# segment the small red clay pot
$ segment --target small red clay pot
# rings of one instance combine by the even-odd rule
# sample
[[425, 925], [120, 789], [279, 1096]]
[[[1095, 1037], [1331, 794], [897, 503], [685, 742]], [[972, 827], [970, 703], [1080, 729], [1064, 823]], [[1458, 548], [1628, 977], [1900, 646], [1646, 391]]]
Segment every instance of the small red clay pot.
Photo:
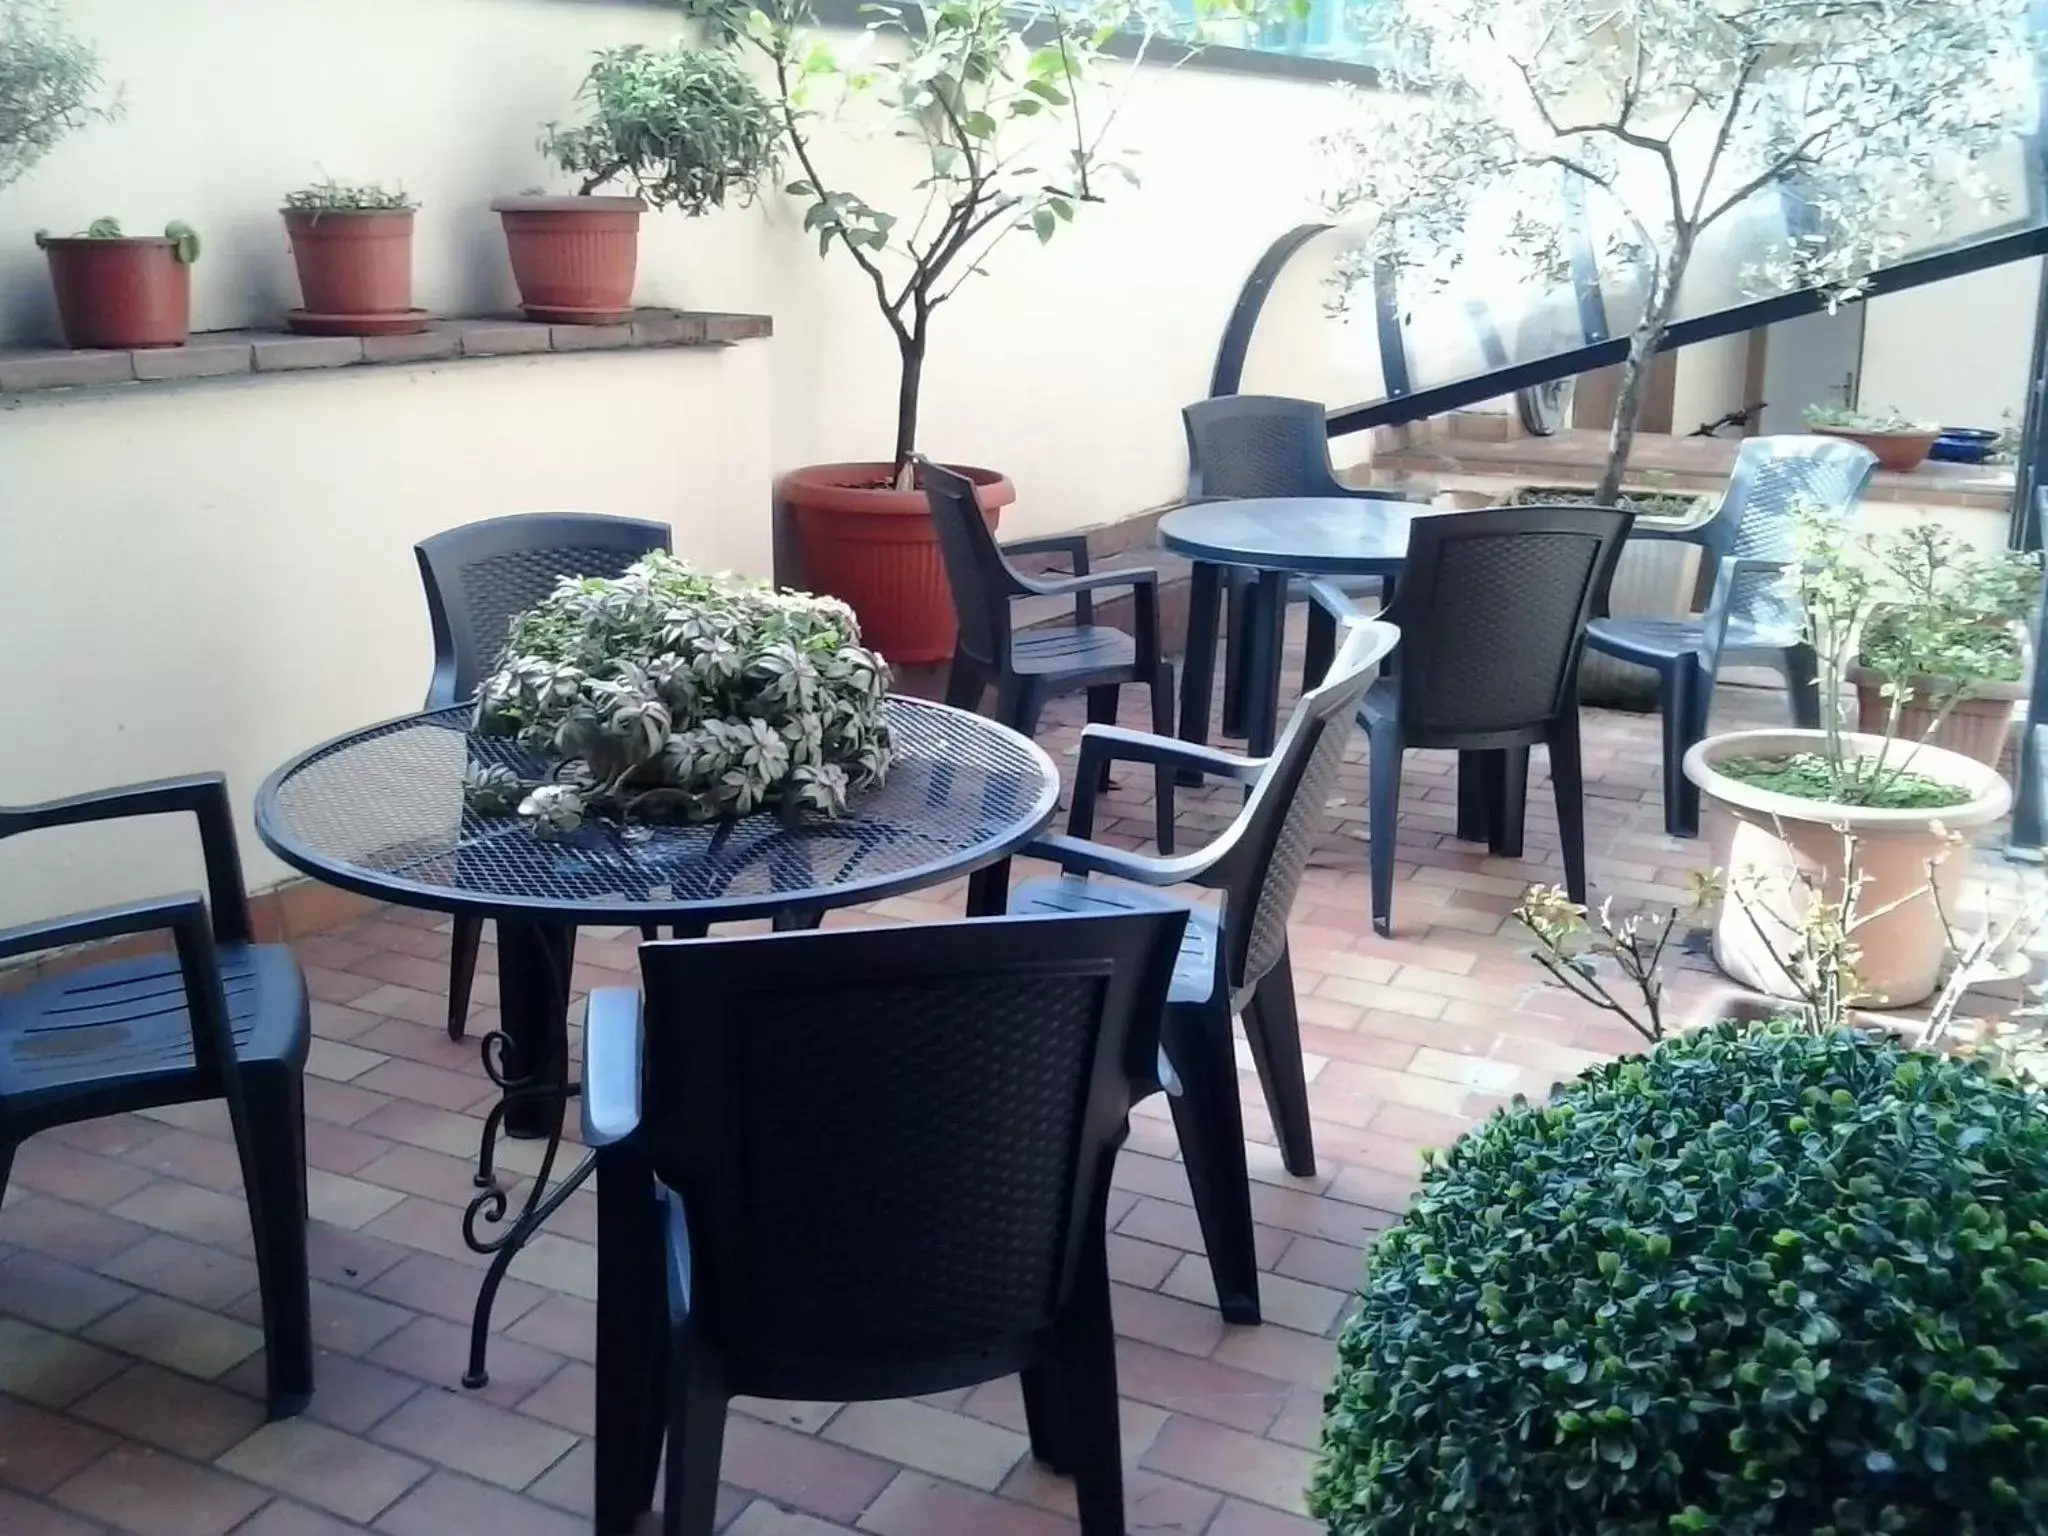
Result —
[[1925, 460], [1940, 435], [1939, 431], [1917, 432], [1866, 432], [1814, 425], [1807, 428], [1811, 433], [1843, 438], [1864, 446], [1876, 456], [1879, 469], [1900, 473], [1912, 472]]
[[305, 313], [337, 321], [360, 316], [371, 326], [412, 311], [412, 242], [415, 215], [409, 210], [287, 210], [283, 212], [302, 293]]
[[[957, 627], [947, 575], [924, 490], [896, 490], [892, 466], [885, 463], [844, 463], [803, 467], [785, 475], [782, 497], [793, 513], [807, 588], [847, 601], [859, 619], [865, 644], [893, 662], [905, 665], [931, 664], [951, 658]], [[1002, 509], [1017, 498], [1013, 483], [995, 471], [965, 466], [947, 466], [974, 481], [983, 512], [993, 529]]]
[[573, 324], [609, 324], [623, 320], [632, 312], [639, 222], [646, 205], [639, 198], [604, 196], [522, 196], [497, 199], [491, 206], [500, 214], [524, 312], [532, 320]]
[[176, 240], [162, 236], [102, 238], [42, 237], [66, 344], [75, 349], [152, 349], [184, 346], [190, 333], [190, 264], [178, 258]]

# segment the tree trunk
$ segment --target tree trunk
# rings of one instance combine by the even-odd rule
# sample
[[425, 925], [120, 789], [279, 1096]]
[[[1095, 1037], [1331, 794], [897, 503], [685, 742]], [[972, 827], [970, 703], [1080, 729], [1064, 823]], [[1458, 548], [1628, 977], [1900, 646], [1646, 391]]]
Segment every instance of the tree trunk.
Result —
[[910, 488], [910, 461], [915, 449], [925, 339], [920, 332], [898, 338], [901, 363], [897, 409], [896, 432], [893, 462], [898, 487]]
[[1682, 242], [1675, 246], [1664, 266], [1663, 275], [1631, 337], [1610, 432], [1607, 459], [1594, 498], [1602, 507], [1615, 505], [1628, 468], [1629, 457], [1647, 402], [1647, 386], [1660, 343], [1664, 339], [1690, 254], [1689, 246]]

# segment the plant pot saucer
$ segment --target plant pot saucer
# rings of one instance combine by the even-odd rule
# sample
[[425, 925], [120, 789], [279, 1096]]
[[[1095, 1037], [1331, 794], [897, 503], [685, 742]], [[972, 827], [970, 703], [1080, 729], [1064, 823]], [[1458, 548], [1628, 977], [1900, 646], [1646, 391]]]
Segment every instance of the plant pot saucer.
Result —
[[298, 334], [318, 336], [389, 336], [418, 333], [425, 329], [432, 317], [428, 310], [417, 308], [403, 311], [355, 314], [327, 314], [298, 309], [289, 310], [286, 317], [288, 328]]
[[605, 325], [623, 323], [633, 314], [632, 308], [559, 306], [526, 304], [521, 306], [527, 319], [543, 323], [586, 325]]

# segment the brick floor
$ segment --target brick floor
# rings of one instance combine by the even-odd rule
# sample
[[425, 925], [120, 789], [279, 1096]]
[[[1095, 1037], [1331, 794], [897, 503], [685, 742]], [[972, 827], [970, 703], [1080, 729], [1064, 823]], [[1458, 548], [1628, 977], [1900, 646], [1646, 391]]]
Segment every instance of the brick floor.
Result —
[[[294, 1536], [572, 1533], [589, 1527], [592, 1208], [579, 1196], [500, 1294], [490, 1388], [468, 1395], [456, 1384], [481, 1263], [460, 1241], [467, 1168], [490, 1092], [473, 1046], [451, 1047], [439, 1028], [448, 939], [435, 917], [394, 910], [302, 944], [320, 1001], [309, 1098], [320, 1386], [309, 1414], [289, 1425], [260, 1425], [261, 1363], [247, 1231], [223, 1117], [204, 1107], [67, 1128], [25, 1148], [0, 1215], [0, 1530], [11, 1536]], [[1504, 862], [1454, 840], [1451, 759], [1418, 752], [1407, 763], [1394, 939], [1373, 936], [1366, 908], [1362, 749], [1354, 749], [1294, 913], [1293, 950], [1321, 1165], [1313, 1179], [1282, 1172], [1254, 1078], [1243, 1076], [1268, 1323], [1231, 1328], [1218, 1319], [1170, 1123], [1157, 1100], [1141, 1109], [1111, 1204], [1131, 1530], [1213, 1536], [1303, 1536], [1300, 1504], [1334, 1345], [1364, 1243], [1402, 1207], [1425, 1146], [1442, 1143], [1497, 1104], [1634, 1043], [1627, 1030], [1541, 984], [1505, 914], [1524, 883], [1561, 878], [1546, 786], [1532, 786], [1527, 859]], [[726, 1444], [723, 1529], [737, 1536], [1052, 1536], [1073, 1530], [1071, 1490], [1030, 1462], [1014, 1382], [902, 1405], [737, 1404]], [[1585, 753], [1593, 881], [1623, 902], [1670, 897], [1702, 852], [1661, 836], [1654, 720], [1589, 712]], [[958, 914], [959, 886], [893, 900], [834, 921], [914, 923]], [[1104, 835], [1136, 844], [1151, 826], [1146, 773], [1104, 798]], [[584, 946], [578, 984], [619, 984], [633, 965], [630, 941], [603, 935]], [[1189, 792], [1179, 818], [1188, 844], [1229, 821], [1234, 791]], [[1782, 699], [1724, 689], [1720, 712], [1732, 723], [1779, 717]], [[1070, 765], [1079, 711], [1063, 709], [1042, 739]], [[1697, 969], [1675, 978], [1677, 1007], [1695, 1006], [1714, 982]], [[495, 995], [488, 947], [475, 1009], [487, 1028]]]

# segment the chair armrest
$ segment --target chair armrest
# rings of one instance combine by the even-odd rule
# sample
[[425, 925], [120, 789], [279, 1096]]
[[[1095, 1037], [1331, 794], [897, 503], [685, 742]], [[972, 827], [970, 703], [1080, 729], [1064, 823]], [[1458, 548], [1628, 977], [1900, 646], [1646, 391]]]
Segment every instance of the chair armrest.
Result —
[[636, 987], [595, 988], [589, 996], [585, 1028], [583, 1074], [580, 1100], [583, 1144], [592, 1149], [617, 1143], [635, 1132], [641, 1119], [642, 999]]
[[1364, 622], [1369, 616], [1360, 608], [1352, 597], [1332, 581], [1316, 580], [1306, 584], [1306, 595], [1311, 603], [1328, 613], [1342, 625], [1346, 625]]
[[251, 929], [231, 810], [224, 775], [210, 773], [94, 792], [26, 806], [0, 809], [0, 840], [21, 833], [144, 816], [186, 813], [197, 819], [206, 872], [208, 901], [212, 910], [213, 933], [223, 942], [248, 942]]
[[1067, 874], [1104, 874], [1151, 886], [1168, 886], [1198, 882], [1222, 857], [1227, 850], [1207, 849], [1167, 858], [1125, 850], [1075, 837], [1054, 834], [1040, 837], [1025, 847], [1022, 854], [1057, 864]]
[[1638, 521], [1631, 525], [1627, 536], [1630, 541], [1639, 540], [1690, 543], [1700, 543], [1703, 532], [1713, 519], [1709, 518], [1696, 523], [1677, 527], [1659, 527]]
[[1129, 568], [1083, 573], [1068, 577], [1042, 580], [1026, 577], [1019, 578], [1033, 595], [1055, 595], [1076, 594], [1109, 588], [1124, 587], [1156, 586], [1159, 579], [1158, 569], [1149, 567]]
[[1126, 762], [1194, 770], [1244, 784], [1256, 783], [1264, 771], [1267, 759], [1251, 759], [1176, 739], [1109, 725], [1091, 724], [1083, 728], [1068, 828], [1070, 835], [1086, 838], [1093, 832], [1095, 799], [1102, 769], [1109, 763]]
[[[1015, 555], [1062, 554], [1068, 557], [1074, 579], [1090, 575], [1090, 554], [1085, 534], [1067, 534], [1017, 541], [1000, 546], [1005, 559]], [[1093, 624], [1093, 606], [1089, 588], [1072, 588], [1076, 597], [1076, 623], [1083, 626]], [[1035, 579], [1013, 571], [1011, 576], [1021, 582], [1032, 584]], [[1043, 596], [1047, 589], [1033, 585], [1031, 590]]]
[[1075, 600], [1075, 622], [1082, 627], [1094, 623], [1092, 593], [1100, 589], [1126, 587], [1131, 590], [1134, 610], [1134, 638], [1139, 665], [1156, 666], [1159, 660], [1158, 570], [1139, 567], [1041, 581], [1013, 574], [1023, 595], [1059, 596], [1072, 595]]

